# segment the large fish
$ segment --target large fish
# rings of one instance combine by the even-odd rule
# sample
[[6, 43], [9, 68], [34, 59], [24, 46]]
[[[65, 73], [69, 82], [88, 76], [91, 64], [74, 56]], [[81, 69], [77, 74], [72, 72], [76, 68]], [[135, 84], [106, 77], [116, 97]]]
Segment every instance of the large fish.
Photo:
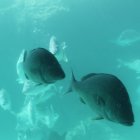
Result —
[[128, 93], [125, 87], [121, 81], [115, 76], [110, 74], [99, 73], [99, 74], [92, 73], [85, 76], [79, 81], [75, 80], [75, 78], [73, 74], [71, 89], [72, 90], [78, 93], [82, 102], [90, 106], [90, 107], [93, 111], [97, 113], [98, 117], [98, 119], [104, 119], [125, 125], [130, 126], [132, 126], [134, 121], [134, 117], [131, 104]]
[[65, 78], [65, 74], [59, 63], [52, 53], [51, 53], [47, 50], [43, 48], [36, 48], [38, 49], [34, 49], [28, 52], [26, 52], [24, 53], [23, 66], [23, 70], [25, 75], [27, 79], [32, 81], [36, 83], [43, 84], [48, 84], [56, 82], [57, 80], [61, 80], [61, 79]]

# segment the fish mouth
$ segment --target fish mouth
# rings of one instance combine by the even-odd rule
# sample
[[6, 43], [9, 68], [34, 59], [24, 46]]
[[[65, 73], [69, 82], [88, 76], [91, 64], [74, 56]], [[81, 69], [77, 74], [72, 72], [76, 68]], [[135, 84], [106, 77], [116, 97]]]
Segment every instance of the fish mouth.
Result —
[[65, 73], [63, 72], [59, 77], [59, 79], [64, 79], [65, 77]]

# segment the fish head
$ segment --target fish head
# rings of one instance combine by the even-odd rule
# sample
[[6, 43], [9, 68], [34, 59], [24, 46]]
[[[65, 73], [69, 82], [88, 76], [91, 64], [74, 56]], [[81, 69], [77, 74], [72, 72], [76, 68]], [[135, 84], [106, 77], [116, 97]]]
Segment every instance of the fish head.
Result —
[[116, 116], [119, 121], [119, 123], [127, 126], [132, 126], [134, 122], [134, 115], [132, 110], [132, 106], [131, 108], [130, 104], [124, 103], [120, 104], [118, 104], [118, 105], [120, 109], [119, 109], [117, 114], [116, 115]]
[[[134, 122], [134, 116], [131, 103], [128, 92], [126, 88], [122, 82], [116, 76], [108, 74], [104, 74], [106, 75], [102, 75], [103, 81], [104, 81], [103, 85], [104, 89], [102, 96], [104, 99], [105, 103], [104, 107], [105, 111], [105, 114], [104, 112], [106, 119], [107, 119], [111, 121], [119, 123], [123, 125], [130, 126], [132, 126]], [[107, 96], [104, 96], [105, 95]]]
[[105, 114], [105, 118], [109, 120], [114, 122], [119, 123], [126, 126], [132, 126], [134, 122], [134, 115], [133, 113], [131, 104], [129, 100], [128, 101], [126, 100], [119, 102], [115, 100], [113, 100], [109, 102], [109, 103], [110, 104], [106, 103], [105, 111], [106, 109]]

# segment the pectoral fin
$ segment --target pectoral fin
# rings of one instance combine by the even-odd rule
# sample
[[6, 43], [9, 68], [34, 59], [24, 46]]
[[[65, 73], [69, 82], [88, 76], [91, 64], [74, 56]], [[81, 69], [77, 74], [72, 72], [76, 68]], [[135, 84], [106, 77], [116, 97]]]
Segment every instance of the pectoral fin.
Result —
[[100, 106], [105, 106], [105, 102], [103, 98], [98, 96], [98, 97], [97, 101]]
[[94, 121], [95, 120], [100, 120], [105, 119], [103, 117], [99, 116], [96, 117], [91, 119]]
[[80, 101], [84, 104], [86, 104], [84, 100], [82, 100], [84, 99], [80, 97]]

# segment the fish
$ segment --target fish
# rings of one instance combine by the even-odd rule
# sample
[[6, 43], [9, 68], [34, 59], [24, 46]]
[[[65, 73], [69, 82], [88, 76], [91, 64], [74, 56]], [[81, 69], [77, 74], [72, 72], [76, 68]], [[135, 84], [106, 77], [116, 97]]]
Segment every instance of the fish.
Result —
[[72, 80], [71, 85], [68, 91], [66, 92], [68, 93], [72, 91], [76, 92], [80, 96], [80, 100], [82, 100], [82, 103], [86, 104], [90, 107], [92, 111], [94, 111], [97, 115], [98, 120], [103, 119], [104, 119], [117, 123], [127, 126], [132, 126], [134, 122], [134, 116], [130, 99], [126, 88], [124, 85], [115, 75], [103, 73], [91, 73], [86, 75], [79, 81], [76, 80], [72, 71]]
[[32, 50], [28, 52], [27, 51], [24, 55], [23, 62], [23, 70], [26, 78], [29, 80], [39, 84], [46, 84], [55, 83], [57, 80], [61, 80], [65, 78], [65, 74], [61, 66], [57, 60], [52, 53], [50, 53], [47, 49], [43, 48], [36, 48]]
[[53, 54], [54, 54], [58, 61], [61, 62], [61, 61], [68, 62], [68, 58], [66, 54], [65, 50], [67, 47], [66, 43], [65, 42], [59, 43], [56, 38], [57, 37], [53, 36], [50, 38], [49, 47], [49, 51]]
[[56, 81], [61, 80], [65, 78], [65, 73], [58, 61], [53, 54], [46, 49], [44, 48], [36, 48], [28, 51], [24, 49], [22, 51], [17, 62], [16, 67], [18, 77], [17, 81], [18, 83], [23, 85], [22, 93], [26, 95], [32, 95], [36, 96], [42, 92], [46, 92], [50, 86], [55, 84]]

